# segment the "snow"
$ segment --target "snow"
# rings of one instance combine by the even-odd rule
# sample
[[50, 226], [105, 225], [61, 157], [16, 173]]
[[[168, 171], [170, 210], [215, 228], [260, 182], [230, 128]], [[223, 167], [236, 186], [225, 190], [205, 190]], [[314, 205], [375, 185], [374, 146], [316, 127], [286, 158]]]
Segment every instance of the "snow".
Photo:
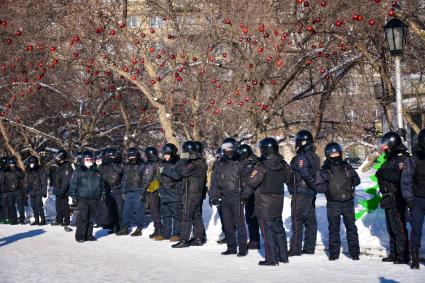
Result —
[[[422, 282], [425, 275], [425, 267], [422, 263], [420, 271], [413, 271], [406, 265], [394, 265], [390, 263], [382, 263], [380, 257], [386, 254], [388, 239], [383, 212], [380, 208], [357, 221], [362, 255], [359, 262], [352, 261], [347, 254], [344, 228], [340, 228], [344, 253], [337, 262], [329, 262], [325, 252], [328, 240], [326, 212], [326, 201], [323, 195], [318, 195], [317, 202], [318, 236], [316, 254], [290, 258], [290, 264], [274, 267], [260, 267], [257, 262], [263, 259], [264, 250], [252, 251], [244, 258], [219, 255], [227, 246], [215, 244], [221, 236], [221, 224], [215, 208], [211, 209], [205, 200], [203, 208], [204, 223], [207, 229], [208, 243], [202, 247], [192, 247], [185, 249], [172, 249], [169, 241], [155, 242], [147, 237], [153, 230], [152, 222], [143, 232], [143, 237], [137, 237], [108, 235], [105, 230], [95, 229], [95, 235], [99, 240], [95, 242], [77, 243], [74, 239], [74, 232], [67, 233], [61, 227], [45, 226], [20, 226], [0, 225], [0, 282], [96, 282], [100, 281], [131, 282], [141, 281], [176, 282], [269, 282], [283, 279], [287, 282], [300, 282], [313, 280], [317, 282], [340, 281], [355, 282]], [[283, 217], [288, 237], [290, 236], [290, 213], [289, 198], [285, 198]], [[363, 193], [364, 188], [370, 187], [372, 183], [368, 178], [371, 172], [361, 174], [362, 184], [357, 189], [359, 197], [370, 197]], [[50, 219], [54, 218], [54, 196], [50, 195], [45, 204], [46, 213]], [[425, 253], [425, 242], [422, 241], [422, 258]], [[31, 216], [30, 209], [27, 209], [27, 219]]]

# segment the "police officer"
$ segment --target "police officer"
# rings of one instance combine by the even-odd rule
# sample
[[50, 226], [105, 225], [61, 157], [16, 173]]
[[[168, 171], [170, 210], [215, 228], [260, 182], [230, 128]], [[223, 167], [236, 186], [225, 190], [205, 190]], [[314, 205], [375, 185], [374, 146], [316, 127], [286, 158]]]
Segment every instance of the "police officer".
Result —
[[255, 213], [261, 228], [265, 245], [265, 260], [259, 262], [259, 265], [268, 266], [274, 266], [279, 264], [279, 262], [288, 263], [288, 255], [286, 233], [283, 224], [282, 218], [284, 191], [284, 183], [288, 184], [293, 179], [293, 174], [290, 167], [279, 153], [279, 147], [277, 141], [273, 138], [268, 137], [260, 141], [261, 159], [251, 170], [247, 170], [243, 181], [246, 185], [242, 194], [242, 200], [248, 201], [252, 193], [255, 192]]
[[23, 225], [25, 224], [25, 212], [24, 205], [25, 207], [26, 194], [22, 184], [25, 175], [17, 165], [16, 159], [12, 157], [8, 159], [8, 166], [4, 173], [4, 178], [5, 190], [7, 191], [8, 209], [10, 219], [12, 225], [16, 225], [18, 223], [18, 219], [16, 209], [16, 205], [19, 212], [19, 223]]
[[[112, 229], [111, 220], [110, 214], [109, 213], [108, 198], [107, 196], [104, 202], [99, 202], [97, 207], [96, 212], [95, 222], [97, 226], [95, 226], [96, 228], [100, 226], [101, 227], [105, 229]], [[105, 162], [104, 161], [105, 158], [103, 150], [99, 150], [94, 153], [94, 160], [96, 168], [100, 173], [102, 177], [102, 178], [106, 175], [104, 171]], [[105, 193], [106, 195], [106, 190]]]
[[[213, 175], [216, 167], [221, 162], [224, 157], [224, 155], [223, 151], [220, 146], [216, 151], [215, 159], [210, 169], [212, 173], [211, 175]], [[217, 243], [220, 244], [226, 244], [226, 240], [224, 231], [223, 222], [222, 212], [221, 205], [219, 204], [215, 207], [217, 207], [217, 212], [219, 216], [220, 220], [222, 233], [224, 236], [222, 239], [217, 240]], [[212, 208], [212, 206], [211, 199], [209, 199], [209, 203]]]
[[136, 148], [129, 148], [127, 152], [127, 164], [124, 165], [123, 170], [123, 175], [121, 183], [122, 193], [122, 197], [124, 200], [124, 206], [122, 214], [122, 229], [115, 234], [118, 235], [129, 235], [130, 220], [135, 213], [136, 215], [136, 221], [137, 229], [130, 235], [134, 237], [142, 235], [142, 230], [144, 226], [145, 214], [145, 191], [142, 190], [143, 185], [144, 167], [143, 163], [141, 160], [139, 150]]
[[111, 223], [111, 232], [114, 233], [120, 231], [121, 227], [122, 214], [123, 204], [123, 200], [121, 194], [121, 183], [123, 172], [123, 167], [121, 163], [121, 156], [120, 152], [113, 148], [108, 148], [105, 152], [106, 160], [106, 164], [103, 164], [101, 172], [105, 187], [106, 199], [106, 203], [108, 207]]
[[[204, 146], [202, 142], [198, 141], [194, 141], [195, 145], [196, 145], [196, 149], [200, 155], [202, 160], [205, 164], [206, 167], [209, 168], [208, 167], [204, 154]], [[202, 198], [200, 202], [201, 214], [202, 216], [203, 214], [203, 202], [206, 198], [207, 192], [208, 194], [207, 179], [208, 177], [207, 174], [205, 176], [203, 189], [202, 194]], [[201, 239], [202, 244], [206, 244], [206, 232], [205, 227], [203, 221], [202, 222], [202, 227], [201, 225], [202, 231], [202, 235], [203, 235]], [[195, 238], [191, 238], [191, 246], [195, 240]], [[194, 234], [197, 234], [197, 231], [195, 231]]]
[[[252, 193], [245, 206], [246, 216], [246, 221], [248, 228], [249, 236], [248, 249], [260, 249], [260, 237], [258, 221], [254, 213], [255, 209], [255, 194]], [[247, 170], [251, 170], [258, 162], [258, 158], [253, 152], [252, 148], [246, 144], [242, 144], [237, 148], [241, 170], [240, 175], [245, 176], [244, 172]], [[242, 186], [246, 186], [245, 185], [242, 181]], [[242, 191], [244, 190], [242, 187]]]
[[9, 223], [9, 217], [7, 199], [7, 192], [5, 188], [4, 181], [4, 171], [6, 170], [7, 166], [7, 157], [1, 157], [0, 160], [0, 223], [7, 224]]
[[348, 163], [343, 161], [342, 156], [342, 147], [337, 143], [332, 142], [325, 146], [325, 153], [326, 159], [316, 178], [315, 185], [315, 190], [320, 193], [325, 193], [327, 201], [327, 212], [329, 235], [329, 260], [333, 261], [339, 258], [341, 246], [340, 233], [340, 223], [342, 215], [346, 231], [349, 252], [353, 260], [359, 260], [360, 249], [357, 228], [355, 224], [355, 214], [354, 205], [355, 187], [360, 184], [360, 179], [357, 173]]
[[385, 262], [392, 262], [396, 264], [405, 264], [409, 261], [408, 238], [406, 226], [406, 202], [402, 196], [401, 189], [401, 175], [405, 167], [406, 161], [409, 155], [405, 146], [403, 145], [401, 137], [396, 132], [388, 132], [381, 138], [381, 148], [385, 153], [385, 161], [375, 174], [378, 180], [379, 189], [382, 195], [380, 206], [385, 210], [386, 223], [390, 241], [390, 255], [382, 260]]
[[406, 161], [406, 166], [402, 172], [401, 182], [402, 182], [401, 188], [403, 196], [407, 203], [410, 213], [411, 234], [410, 238], [411, 260], [411, 269], [419, 269], [419, 250], [421, 246], [422, 230], [425, 213], [425, 129], [422, 129], [418, 136], [418, 144], [414, 150], [413, 156]]
[[56, 221], [50, 224], [53, 225], [57, 225], [68, 226], [70, 223], [70, 208], [68, 203], [69, 201], [69, 188], [71, 177], [73, 170], [72, 166], [68, 159], [68, 153], [64, 150], [59, 150], [56, 155], [55, 160], [58, 167], [54, 175], [54, 187], [53, 192], [56, 196]]
[[[247, 243], [247, 234], [245, 220], [244, 206], [240, 198], [242, 188], [239, 173], [239, 163], [236, 150], [237, 144], [229, 142], [227, 143], [223, 143], [222, 148], [224, 152], [224, 159], [216, 167], [212, 178], [210, 194], [211, 204], [216, 205], [221, 204], [224, 230], [226, 238], [227, 250], [221, 254], [223, 255], [238, 254], [239, 257], [246, 256], [248, 252]], [[238, 237], [238, 241], [236, 241], [235, 233], [237, 232]], [[239, 253], [236, 251], [239, 245]]]
[[154, 223], [154, 232], [148, 236], [152, 239], [160, 235], [161, 225], [160, 206], [159, 189], [159, 185], [158, 181], [159, 177], [159, 161], [158, 152], [155, 147], [148, 147], [144, 150], [146, 161], [144, 168], [143, 179], [143, 186], [142, 191], [146, 192], [149, 198], [150, 212], [152, 219]]
[[29, 225], [46, 225], [45, 215], [43, 205], [43, 198], [47, 198], [47, 184], [46, 175], [44, 171], [39, 164], [38, 158], [34, 156], [30, 156], [28, 162], [27, 172], [25, 182], [27, 194], [30, 196], [31, 204], [35, 221]]
[[[176, 248], [183, 248], [191, 246], [199, 246], [203, 245], [203, 224], [201, 208], [201, 203], [207, 171], [207, 167], [205, 161], [203, 160], [196, 147], [196, 143], [192, 141], [186, 141], [183, 145], [182, 159], [179, 163], [177, 172], [183, 183], [182, 210], [181, 241], [171, 247]], [[194, 236], [194, 240], [189, 242], [192, 229], [193, 225]], [[164, 169], [163, 173], [169, 176]]]
[[79, 168], [73, 172], [70, 183], [69, 193], [73, 200], [73, 204], [77, 204], [78, 210], [78, 217], [75, 238], [77, 242], [92, 241], [98, 240], [93, 235], [93, 229], [96, 213], [96, 208], [99, 200], [103, 202], [105, 201], [105, 197], [102, 178], [100, 173], [94, 164], [94, 154], [90, 151], [84, 151], [82, 155], [83, 162]]
[[[320, 160], [315, 151], [312, 134], [309, 131], [303, 130], [297, 133], [295, 140], [296, 155], [291, 162], [291, 167], [295, 174], [294, 180], [289, 184], [289, 190], [292, 196], [291, 209], [292, 234], [291, 236], [289, 256], [300, 256], [302, 253], [307, 254], [314, 254], [315, 250], [317, 234], [317, 224], [315, 208], [316, 193], [314, 189], [315, 176], [320, 168]], [[303, 244], [303, 231], [304, 233], [304, 247]]]
[[[160, 184], [159, 192], [161, 196], [160, 200], [161, 202], [160, 207], [160, 211], [162, 223], [161, 231], [160, 235], [155, 237], [154, 240], [163, 240], [168, 239], [172, 242], [176, 242], [180, 240], [181, 212], [181, 207], [182, 185], [181, 181], [176, 181], [175, 179], [180, 179], [174, 175], [174, 179], [168, 176], [164, 174], [160, 174], [159, 179], [159, 186]], [[160, 172], [166, 171], [174, 173], [176, 169], [176, 165], [180, 158], [178, 154], [178, 149], [173, 143], [168, 143], [163, 146], [162, 151], [163, 159], [160, 166]]]

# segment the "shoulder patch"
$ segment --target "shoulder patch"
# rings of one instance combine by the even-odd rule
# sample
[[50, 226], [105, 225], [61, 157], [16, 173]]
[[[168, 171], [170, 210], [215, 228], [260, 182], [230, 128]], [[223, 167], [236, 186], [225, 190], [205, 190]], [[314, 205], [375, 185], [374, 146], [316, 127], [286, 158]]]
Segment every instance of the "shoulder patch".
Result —
[[301, 159], [299, 160], [299, 164], [298, 164], [300, 168], [303, 168], [304, 166], [304, 161], [305, 160]]
[[250, 178], [251, 178], [255, 177], [258, 173], [258, 171], [257, 170], [253, 170], [251, 173]]

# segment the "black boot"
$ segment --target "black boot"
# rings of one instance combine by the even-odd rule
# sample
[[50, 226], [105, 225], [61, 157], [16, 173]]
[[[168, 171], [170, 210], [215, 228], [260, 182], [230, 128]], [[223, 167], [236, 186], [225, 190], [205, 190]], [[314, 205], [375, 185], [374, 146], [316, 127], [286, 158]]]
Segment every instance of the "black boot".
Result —
[[86, 241], [97, 241], [97, 238], [92, 235], [89, 235], [86, 239]]
[[30, 226], [39, 225], [40, 224], [39, 220], [39, 216], [34, 216], [34, 220], [35, 218], [34, 222], [32, 222], [31, 221]]
[[18, 222], [22, 225], [25, 225], [25, 220], [22, 220], [22, 219]]
[[203, 246], [204, 242], [205, 241], [201, 238], [195, 238], [190, 240], [190, 245], [193, 246]]
[[44, 215], [41, 215], [40, 220], [39, 226], [40, 225], [41, 226], [46, 225], [46, 220]]
[[390, 254], [388, 257], [382, 258], [382, 262], [394, 262], [395, 258], [395, 256]]
[[230, 249], [226, 250], [226, 251], [221, 253], [221, 255], [233, 255], [237, 254], [237, 251], [236, 250], [232, 251], [234, 250], [228, 250]]
[[289, 250], [288, 256], [290, 257], [295, 256], [301, 256], [302, 254], [302, 252], [300, 251]]
[[221, 239], [223, 240], [219, 240], [218, 239], [217, 244], [226, 244], [227, 243], [226, 238]]
[[276, 266], [280, 264], [278, 262], [266, 261], [260, 261], [259, 264], [261, 266]]
[[119, 236], [125, 235], [129, 235], [129, 232], [128, 227], [123, 227], [120, 231], [116, 232], [116, 235]]
[[420, 264], [419, 263], [420, 259], [419, 261], [419, 250], [417, 249], [412, 249], [411, 252], [411, 269], [419, 269]]
[[62, 225], [62, 222], [56, 221], [55, 221], [50, 224], [53, 226], [58, 226]]
[[339, 259], [339, 255], [330, 255], [329, 257], [329, 261], [335, 261]]
[[240, 250], [237, 255], [237, 257], [243, 257], [248, 255], [248, 249], [245, 250], [244, 248], [244, 250]]
[[142, 236], [142, 228], [139, 228], [139, 227], [130, 235], [133, 237]]
[[182, 240], [180, 241], [176, 244], [172, 245], [172, 248], [185, 248], [190, 247], [190, 246], [189, 242], [185, 240]]
[[256, 250], [260, 249], [260, 245], [258, 241], [249, 241], [248, 245], [248, 249], [255, 250]]
[[160, 229], [159, 228], [155, 228], [154, 232], [153, 233], [149, 235], [149, 238], [153, 239], [154, 237], [160, 235]]

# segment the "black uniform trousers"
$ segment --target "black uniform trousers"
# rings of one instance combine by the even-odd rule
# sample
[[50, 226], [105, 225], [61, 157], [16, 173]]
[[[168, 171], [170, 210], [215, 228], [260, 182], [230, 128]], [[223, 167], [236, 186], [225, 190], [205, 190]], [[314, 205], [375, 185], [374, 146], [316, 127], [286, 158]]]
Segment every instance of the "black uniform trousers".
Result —
[[343, 202], [339, 202], [327, 201], [327, 212], [329, 236], [329, 252], [331, 256], [339, 256], [341, 247], [340, 230], [341, 216], [342, 216], [346, 231], [346, 235], [349, 252], [351, 256], [359, 256], [360, 252], [359, 241], [357, 230], [355, 223], [355, 219], [354, 200], [350, 200]]
[[44, 212], [42, 196], [41, 194], [35, 194], [30, 197], [32, 210], [33, 210], [34, 217], [44, 217]]
[[271, 262], [276, 263], [279, 261], [288, 261], [288, 256], [287, 239], [285, 230], [283, 225], [282, 216], [278, 217], [258, 217], [258, 219], [264, 241], [265, 251], [265, 260]]
[[425, 212], [425, 197], [415, 197], [414, 200], [415, 205], [413, 209], [410, 210], [410, 221], [412, 229], [411, 228], [410, 247], [413, 250], [420, 249], [421, 246], [422, 230], [424, 220]]
[[22, 222], [25, 220], [25, 196], [24, 192], [20, 191], [15, 191], [13, 192], [8, 192], [7, 195], [8, 206], [9, 218], [10, 219], [12, 223], [16, 223], [18, 219], [16, 208], [19, 212], [19, 221]]
[[[241, 202], [238, 194], [227, 196], [222, 196], [221, 205], [222, 212], [223, 224], [228, 250], [232, 251], [236, 251], [239, 245], [239, 252], [246, 252], [247, 248], [247, 235], [245, 215], [244, 210], [244, 206]], [[238, 236], [238, 240], [236, 243], [236, 231]]]
[[159, 229], [161, 228], [161, 224], [160, 205], [160, 201], [159, 192], [158, 190], [152, 193], [148, 193], [149, 197], [150, 213], [152, 220], [153, 220], [155, 229]]
[[111, 219], [113, 228], [118, 232], [121, 228], [122, 215], [123, 207], [123, 203], [122, 194], [120, 190], [112, 190], [109, 196], [107, 196], [107, 202], [110, 212]]
[[78, 210], [77, 227], [75, 237], [76, 241], [82, 240], [86, 240], [92, 236], [94, 223], [95, 221], [97, 206], [97, 200], [78, 198]]
[[184, 240], [189, 241], [193, 225], [194, 238], [203, 239], [203, 225], [201, 205], [200, 199], [201, 201], [202, 195], [200, 194], [189, 193], [183, 195], [182, 212], [181, 235], [181, 239]]
[[406, 209], [405, 205], [398, 205], [396, 209], [389, 208], [385, 208], [385, 214], [387, 229], [389, 235], [390, 243], [390, 255], [395, 258], [401, 260], [409, 260], [409, 248], [408, 235], [406, 227]]
[[[303, 194], [297, 193], [295, 200], [293, 199], [291, 203], [291, 211], [292, 233], [290, 243], [290, 250], [296, 254], [300, 254], [303, 252], [310, 253], [314, 253], [316, 244], [317, 234], [317, 224], [315, 207], [315, 203], [316, 197], [312, 195]], [[304, 248], [303, 245], [303, 233], [304, 235]]]
[[248, 227], [249, 237], [249, 241], [251, 242], [255, 242], [259, 243], [259, 239], [260, 235], [259, 230], [259, 226], [257, 218], [254, 214], [255, 206], [255, 196], [253, 193], [248, 200], [247, 204], [245, 205], [246, 215], [246, 222]]
[[56, 204], [55, 202], [56, 208], [56, 222], [60, 223], [64, 223], [65, 225], [69, 225], [70, 223], [70, 208], [68, 203], [69, 199], [67, 195], [63, 196], [57, 196], [56, 194]]

